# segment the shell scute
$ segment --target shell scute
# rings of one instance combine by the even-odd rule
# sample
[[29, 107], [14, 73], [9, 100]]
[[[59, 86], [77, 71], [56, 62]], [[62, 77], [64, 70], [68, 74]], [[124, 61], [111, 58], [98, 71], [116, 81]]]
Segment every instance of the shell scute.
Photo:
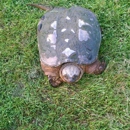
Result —
[[52, 11], [48, 12], [44, 15], [44, 19], [41, 19], [38, 25], [38, 35], [39, 53], [40, 51], [41, 62], [42, 62], [50, 66], [58, 66], [64, 63], [69, 62], [74, 62], [78, 64], [90, 64], [94, 62], [97, 58], [101, 40], [101, 33], [100, 29], [99, 24], [95, 15], [90, 11], [81, 7], [76, 7], [72, 7], [68, 9], [64, 8], [54, 8]]

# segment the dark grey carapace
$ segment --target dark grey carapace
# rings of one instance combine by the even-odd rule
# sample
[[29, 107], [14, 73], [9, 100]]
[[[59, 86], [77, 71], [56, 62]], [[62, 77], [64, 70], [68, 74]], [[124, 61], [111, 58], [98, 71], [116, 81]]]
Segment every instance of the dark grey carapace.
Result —
[[[69, 69], [71, 68], [72, 72], [69, 75], [73, 80], [78, 81], [81, 77], [80, 69], [75, 70], [76, 72], [73, 71], [74, 67], [72, 64], [75, 64], [76, 68], [78, 66], [82, 69], [81, 65], [86, 66], [92, 66], [90, 65], [97, 61], [98, 57], [99, 48], [100, 48], [101, 37], [101, 33], [100, 29], [99, 24], [95, 15], [89, 10], [78, 6], [74, 6], [68, 9], [62, 7], [56, 8], [54, 8], [44, 14], [44, 15], [40, 20], [38, 24], [38, 44], [40, 55], [41, 64], [43, 64], [49, 67], [54, 68], [52, 67], [62, 68], [62, 65], [67, 64], [69, 65], [71, 63], [71, 67], [65, 67]], [[30, 4], [33, 6], [43, 9], [45, 9], [45, 7], [41, 5]], [[64, 82], [65, 81], [61, 75], [59, 74], [60, 78], [62, 78]], [[66, 69], [66, 73], [71, 71]], [[46, 73], [46, 70], [42, 67], [45, 73]], [[74, 77], [78, 77], [80, 78], [73, 78], [73, 75], [74, 75]], [[58, 71], [62, 74], [62, 73], [59, 69]], [[49, 76], [51, 76], [49, 74], [45, 74]], [[52, 77], [54, 77], [53, 74], [51, 74]], [[74, 73], [78, 74], [77, 75], [73, 74]], [[49, 10], [49, 8], [46, 9]]]

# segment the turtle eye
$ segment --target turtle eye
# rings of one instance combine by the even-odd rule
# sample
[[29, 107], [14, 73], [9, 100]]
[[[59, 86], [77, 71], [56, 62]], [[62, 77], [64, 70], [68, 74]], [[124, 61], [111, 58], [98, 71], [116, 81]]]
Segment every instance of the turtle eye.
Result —
[[64, 76], [65, 79], [69, 79], [68, 75], [66, 73]]

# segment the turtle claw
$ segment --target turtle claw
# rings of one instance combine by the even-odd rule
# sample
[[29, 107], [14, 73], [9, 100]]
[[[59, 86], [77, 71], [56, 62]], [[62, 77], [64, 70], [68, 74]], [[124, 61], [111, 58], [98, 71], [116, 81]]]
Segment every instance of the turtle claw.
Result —
[[62, 82], [61, 78], [52, 76], [48, 76], [49, 83], [50, 83], [52, 87], [58, 87]]
[[107, 66], [105, 62], [101, 62], [96, 68], [94, 74], [98, 74], [96, 75], [103, 73]]

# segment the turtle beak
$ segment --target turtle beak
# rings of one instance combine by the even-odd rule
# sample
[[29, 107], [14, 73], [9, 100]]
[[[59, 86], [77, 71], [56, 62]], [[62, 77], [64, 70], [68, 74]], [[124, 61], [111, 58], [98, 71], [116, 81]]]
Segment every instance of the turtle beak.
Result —
[[76, 82], [79, 76], [75, 75], [72, 77], [67, 78], [68, 82], [71, 83]]
[[71, 83], [75, 82], [75, 80], [71, 78], [72, 79], [68, 79], [68, 82]]

